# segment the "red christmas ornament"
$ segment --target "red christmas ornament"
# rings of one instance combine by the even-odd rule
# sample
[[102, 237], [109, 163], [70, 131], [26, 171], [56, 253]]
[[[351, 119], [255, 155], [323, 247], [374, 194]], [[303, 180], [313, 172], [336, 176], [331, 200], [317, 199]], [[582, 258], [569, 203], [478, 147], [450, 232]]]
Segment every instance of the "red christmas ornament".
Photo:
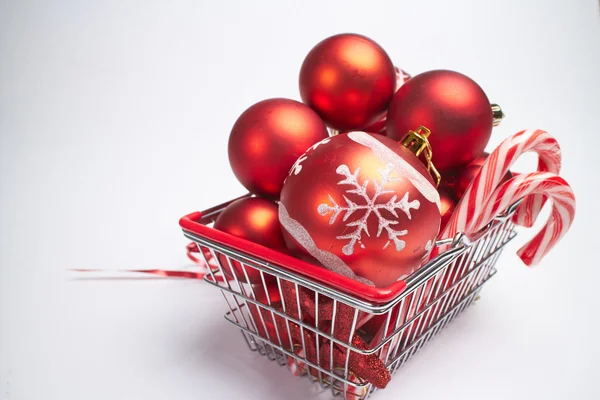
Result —
[[[223, 210], [215, 221], [214, 228], [230, 234], [279, 251], [287, 251], [278, 218], [277, 204], [270, 200], [262, 198], [243, 198], [232, 203]], [[246, 265], [249, 283], [262, 283], [260, 271]], [[246, 277], [241, 264], [237, 261], [231, 260], [235, 276], [239, 281], [246, 282]], [[219, 253], [217, 257], [225, 273], [229, 278], [233, 278], [233, 274], [225, 257]], [[266, 279], [272, 279], [272, 275], [264, 274]]]
[[[387, 111], [379, 120], [367, 127], [362, 130], [366, 132], [373, 133], [385, 134], [386, 122], [387, 121], [386, 117]], [[406, 72], [402, 70], [395, 66], [396, 74], [396, 85], [395, 92], [397, 92], [402, 85], [412, 77]]]
[[[466, 191], [473, 180], [477, 176], [489, 154], [484, 152], [483, 154], [475, 158], [467, 165], [448, 170], [441, 173], [442, 177], [441, 187], [455, 198], [460, 199]], [[504, 177], [501, 183], [503, 183], [513, 177], [513, 174], [509, 171]]]
[[455, 207], [457, 203], [457, 199], [448, 191], [443, 189], [438, 190], [440, 196], [441, 212], [441, 226], [440, 231], [442, 231], [448, 222], [454, 211]]
[[316, 111], [330, 127], [340, 131], [356, 130], [365, 128], [374, 123], [384, 115], [393, 96], [396, 84], [396, 76], [395, 69], [388, 55], [379, 45], [369, 38], [355, 34], [341, 34], [327, 38], [315, 46], [306, 57], [301, 68], [299, 80], [301, 99]]
[[428, 171], [420, 160], [404, 146], [384, 136], [359, 132], [353, 132], [328, 138], [316, 144], [300, 158], [290, 172], [282, 190], [279, 214], [286, 242], [291, 251], [308, 253], [327, 268], [358, 280], [384, 287], [413, 272], [428, 254], [438, 232], [440, 223], [439, 194]]
[[457, 72], [445, 70], [435, 70], [416, 75], [404, 84], [395, 95], [388, 110], [386, 130], [389, 137], [399, 140], [410, 130], [423, 125], [431, 131], [429, 139], [433, 152], [433, 162], [439, 170], [468, 163], [482, 153], [489, 140], [494, 122], [491, 105], [485, 93], [478, 84], [468, 77]]
[[440, 172], [441, 176], [441, 181], [438, 189], [451, 193], [455, 196], [455, 189], [457, 184], [459, 171], [460, 171], [460, 167], [458, 168], [452, 169]]
[[303, 154], [310, 146], [328, 136], [326, 126], [314, 111], [302, 103], [292, 100], [280, 98], [275, 98], [262, 101], [250, 107], [238, 118], [231, 131], [228, 147], [229, 160], [234, 173], [238, 179], [250, 192], [268, 197], [277, 198], [290, 168], [299, 156]]

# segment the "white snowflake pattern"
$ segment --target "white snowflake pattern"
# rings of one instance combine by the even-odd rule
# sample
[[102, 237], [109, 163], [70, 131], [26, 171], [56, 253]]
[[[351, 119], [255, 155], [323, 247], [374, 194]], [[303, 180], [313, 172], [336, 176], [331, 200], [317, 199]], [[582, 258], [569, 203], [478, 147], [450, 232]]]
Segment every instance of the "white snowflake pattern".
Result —
[[428, 240], [426, 243], [424, 248], [425, 252], [422, 258], [423, 261], [426, 261], [429, 257], [434, 246], [434, 242], [432, 240]]
[[384, 229], [388, 235], [388, 240], [383, 248], [387, 248], [390, 242], [394, 242], [396, 251], [404, 250], [405, 242], [398, 238], [407, 234], [408, 230], [394, 230], [392, 225], [397, 225], [399, 221], [386, 218], [381, 212], [382, 208], [398, 218], [397, 210], [404, 212], [409, 220], [411, 217], [411, 209], [419, 210], [420, 204], [418, 200], [409, 201], [407, 191], [401, 200], [397, 200], [395, 193], [387, 203], [376, 203], [379, 197], [386, 194], [394, 194], [393, 190], [385, 190], [385, 185], [394, 179], [389, 176], [394, 168], [392, 164], [388, 164], [385, 169], [379, 169], [381, 178], [380, 182], [374, 182], [375, 193], [371, 199], [367, 192], [369, 180], [365, 180], [362, 185], [358, 182], [359, 167], [351, 174], [347, 165], [343, 164], [336, 169], [336, 173], [345, 177], [337, 185], [350, 185], [355, 188], [345, 191], [360, 196], [366, 204], [358, 204], [343, 196], [347, 206], [339, 206], [329, 194], [329, 199], [332, 205], [326, 204], [319, 204], [318, 209], [319, 214], [323, 216], [331, 214], [329, 224], [333, 224], [339, 215], [344, 212], [343, 221], [347, 221], [352, 214], [359, 210], [365, 210], [365, 214], [357, 220], [346, 224], [347, 227], [356, 227], [354, 231], [348, 234], [335, 237], [341, 240], [350, 240], [341, 250], [346, 255], [352, 255], [357, 241], [362, 248], [361, 236], [363, 232], [370, 237], [367, 222], [371, 214], [375, 214], [379, 222], [376, 237], [380, 237]]
[[433, 244], [434, 244], [432, 240], [428, 240], [425, 246], [425, 250], [428, 252], [430, 252], [433, 248]]
[[309, 148], [303, 155], [298, 158], [290, 170], [290, 175], [293, 172], [294, 175], [298, 175], [302, 169], [302, 162], [307, 159], [307, 154], [311, 151], [315, 150], [320, 145], [328, 143], [331, 139], [332, 138], [328, 137], [318, 142]]

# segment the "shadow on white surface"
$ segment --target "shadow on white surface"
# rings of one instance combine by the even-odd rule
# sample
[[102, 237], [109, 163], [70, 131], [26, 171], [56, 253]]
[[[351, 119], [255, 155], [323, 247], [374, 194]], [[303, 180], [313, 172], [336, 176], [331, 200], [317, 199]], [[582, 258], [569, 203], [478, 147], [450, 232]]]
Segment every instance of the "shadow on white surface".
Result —
[[329, 390], [323, 390], [317, 385], [311, 384], [308, 379], [293, 376], [285, 366], [281, 366], [256, 352], [250, 351], [239, 330], [222, 319], [209, 326], [198, 334], [197, 340], [184, 343], [178, 343], [174, 352], [183, 355], [193, 353], [192, 361], [196, 366], [199, 374], [205, 373], [209, 364], [211, 368], [210, 375], [226, 376], [238, 386], [248, 388], [249, 392], [263, 393], [271, 398], [283, 398], [293, 400], [312, 398], [324, 392], [330, 396]]

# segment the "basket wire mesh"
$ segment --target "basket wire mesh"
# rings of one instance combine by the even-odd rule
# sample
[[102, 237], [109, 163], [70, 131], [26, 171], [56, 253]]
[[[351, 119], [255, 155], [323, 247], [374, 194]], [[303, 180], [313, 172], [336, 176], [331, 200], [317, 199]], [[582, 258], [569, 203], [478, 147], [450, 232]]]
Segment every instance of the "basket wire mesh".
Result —
[[[437, 242], [437, 246], [451, 244], [451, 248], [430, 261], [406, 279], [406, 288], [392, 300], [383, 304], [374, 304], [318, 283], [260, 259], [232, 249], [185, 230], [184, 234], [196, 243], [204, 261], [216, 263], [217, 270], [209, 272], [204, 281], [220, 289], [228, 308], [224, 318], [240, 329], [249, 348], [281, 365], [286, 365], [297, 375], [303, 375], [324, 389], [330, 389], [333, 396], [341, 396], [346, 399], [361, 400], [369, 398], [378, 388], [358, 378], [348, 367], [353, 353], [364, 355], [376, 354], [385, 364], [392, 375], [417, 353], [420, 349], [477, 299], [483, 285], [496, 273], [495, 264], [504, 247], [516, 234], [511, 217], [519, 203], [515, 203], [502, 215], [489, 224], [475, 239], [471, 240], [460, 234], [453, 239]], [[350, 339], [357, 333], [366, 334], [358, 330], [359, 324], [375, 318], [379, 321], [379, 329], [370, 335], [367, 348], [355, 346]], [[349, 336], [346, 340], [334, 331], [341, 307], [350, 307], [353, 313]], [[313, 294], [316, 311], [313, 324], [307, 324], [298, 293], [301, 289]], [[319, 319], [319, 307], [325, 300], [333, 303], [332, 322], [326, 326]], [[287, 304], [282, 288], [284, 284], [295, 286], [296, 304]], [[247, 285], [249, 268], [260, 271], [260, 284]], [[345, 357], [345, 363], [334, 363], [334, 347], [341, 350]], [[233, 272], [233, 279], [218, 279], [219, 275], [223, 276], [224, 267]], [[273, 291], [280, 296], [281, 308], [274, 307]], [[202, 217], [214, 221], [220, 209]], [[234, 263], [241, 267], [244, 276], [237, 275]], [[307, 357], [308, 353], [316, 354], [316, 358]], [[257, 295], [259, 291], [266, 294], [263, 298]], [[330, 350], [329, 358], [324, 351]]]

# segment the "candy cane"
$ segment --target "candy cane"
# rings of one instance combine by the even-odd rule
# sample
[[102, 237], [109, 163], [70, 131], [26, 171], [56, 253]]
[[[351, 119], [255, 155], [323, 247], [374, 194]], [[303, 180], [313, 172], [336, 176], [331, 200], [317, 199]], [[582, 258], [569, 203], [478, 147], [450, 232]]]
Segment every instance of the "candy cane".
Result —
[[[518, 225], [526, 227], [532, 227], [543, 207], [547, 199], [545, 195], [541, 194], [535, 194], [537, 195], [527, 196], [518, 208], [513, 217], [513, 221]], [[546, 144], [552, 147], [548, 149], [549, 157], [539, 157], [538, 164], [538, 172], [549, 172], [559, 174], [561, 167], [561, 157], [560, 148], [556, 142], [556, 145]]]
[[[500, 183], [507, 172], [516, 160], [524, 153], [531, 151], [536, 152], [539, 157], [538, 169], [542, 172], [559, 173], [561, 164], [560, 147], [555, 139], [543, 130], [524, 130], [510, 137], [504, 141], [490, 154], [479, 173], [468, 188], [458, 204], [444, 231], [438, 237], [445, 238], [453, 237], [458, 232], [474, 232], [473, 227], [476, 217], [480, 215], [483, 207], [487, 204], [490, 196]], [[516, 213], [515, 222], [520, 225], [531, 226], [542, 207], [545, 200], [543, 193], [527, 197]]]
[[541, 230], [535, 237], [519, 249], [517, 253], [526, 265], [536, 265], [564, 235], [569, 230], [575, 215], [576, 202], [572, 189], [564, 179], [553, 173], [541, 172], [526, 174], [521, 174], [511, 179], [495, 190], [481, 212], [475, 219], [470, 232], [475, 232], [483, 228], [496, 216], [516, 201], [524, 197], [539, 194], [543, 194], [552, 200], [552, 209], [549, 219]]

